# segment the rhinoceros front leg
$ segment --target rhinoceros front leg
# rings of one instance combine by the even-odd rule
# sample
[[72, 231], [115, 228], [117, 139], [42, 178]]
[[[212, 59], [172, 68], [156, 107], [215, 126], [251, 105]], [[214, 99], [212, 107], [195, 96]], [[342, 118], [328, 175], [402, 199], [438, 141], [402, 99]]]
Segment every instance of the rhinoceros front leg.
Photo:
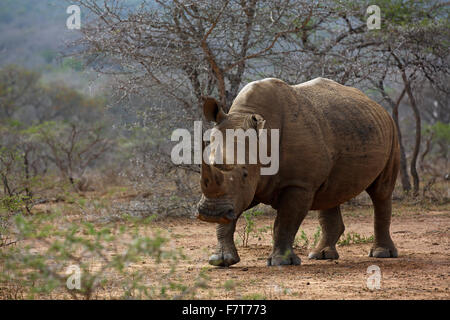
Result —
[[308, 255], [309, 259], [338, 259], [339, 255], [337, 251], [335, 246], [339, 238], [342, 234], [344, 232], [345, 228], [342, 218], [341, 212], [339, 206], [333, 208], [325, 210], [321, 210], [319, 213], [319, 221], [322, 231], [322, 236], [317, 247]]
[[234, 220], [227, 224], [218, 224], [216, 231], [217, 235], [218, 243], [216, 250], [214, 254], [210, 256], [209, 260], [209, 264], [216, 266], [228, 267], [239, 262], [240, 258], [237, 252], [234, 242], [234, 234], [237, 220]]
[[274, 225], [274, 245], [273, 250], [267, 261], [267, 266], [288, 265], [299, 265], [301, 262], [300, 258], [294, 253], [292, 248], [295, 237], [301, 223], [308, 212], [311, 205], [312, 197], [311, 193], [299, 188], [289, 188], [281, 194], [278, 212]]

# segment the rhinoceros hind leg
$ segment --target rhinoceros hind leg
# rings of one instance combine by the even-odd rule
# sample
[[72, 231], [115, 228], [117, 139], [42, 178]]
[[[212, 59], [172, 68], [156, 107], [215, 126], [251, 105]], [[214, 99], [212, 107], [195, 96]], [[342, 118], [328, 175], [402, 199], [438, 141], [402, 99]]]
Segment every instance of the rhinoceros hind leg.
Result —
[[338, 259], [339, 255], [337, 251], [335, 246], [339, 238], [342, 234], [344, 232], [345, 228], [342, 218], [341, 212], [339, 206], [333, 208], [325, 210], [321, 210], [319, 213], [319, 221], [322, 231], [322, 236], [317, 246], [308, 256], [309, 259], [316, 259], [320, 260], [327, 259]]
[[390, 235], [390, 229], [392, 206], [392, 192], [395, 181], [393, 178], [383, 174], [366, 190], [372, 200], [374, 208], [374, 244], [369, 253], [369, 257], [382, 258], [394, 258], [398, 257], [398, 253]]
[[375, 214], [374, 219], [374, 233], [375, 235], [374, 244], [369, 252], [369, 257], [382, 258], [397, 258], [398, 254], [397, 250], [391, 238], [390, 233], [391, 205], [391, 198], [386, 199], [382, 200], [372, 198], [373, 201]]

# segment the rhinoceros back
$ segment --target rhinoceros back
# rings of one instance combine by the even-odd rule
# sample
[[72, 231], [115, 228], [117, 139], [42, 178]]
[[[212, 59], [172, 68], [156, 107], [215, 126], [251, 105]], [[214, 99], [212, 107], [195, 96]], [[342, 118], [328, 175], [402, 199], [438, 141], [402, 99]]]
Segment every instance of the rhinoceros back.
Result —
[[273, 192], [288, 187], [295, 186], [317, 190], [312, 209], [320, 209], [332, 207], [349, 200], [363, 191], [379, 176], [395, 153], [398, 145], [394, 123], [387, 111], [360, 91], [354, 88], [341, 85], [331, 80], [318, 78], [298, 85], [291, 86], [278, 79], [266, 79], [248, 84], [236, 98], [229, 113], [249, 113], [254, 112], [262, 115], [266, 120], [269, 128], [276, 128], [280, 130], [280, 169], [276, 177], [267, 177], [262, 179], [262, 184], [273, 184]]

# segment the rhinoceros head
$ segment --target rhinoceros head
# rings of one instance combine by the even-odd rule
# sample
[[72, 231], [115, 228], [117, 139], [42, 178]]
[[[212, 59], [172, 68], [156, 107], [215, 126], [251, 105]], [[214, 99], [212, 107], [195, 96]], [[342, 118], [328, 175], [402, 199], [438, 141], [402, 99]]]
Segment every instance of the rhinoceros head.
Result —
[[[264, 126], [265, 122], [261, 116], [256, 114], [242, 113], [234, 113], [227, 114], [223, 112], [216, 100], [212, 98], [206, 98], [203, 108], [204, 117], [208, 120], [216, 123], [214, 130], [222, 132], [223, 141], [222, 150], [212, 149], [211, 153], [210, 162], [206, 163], [202, 156], [201, 179], [201, 183], [202, 197], [198, 205], [198, 218], [205, 221], [220, 223], [228, 223], [238, 218], [241, 213], [249, 206], [253, 199], [260, 175], [260, 165], [256, 163], [249, 164], [250, 161], [238, 164], [236, 149], [234, 152], [235, 159], [230, 163], [226, 158], [227, 153], [224, 150], [227, 144], [226, 137], [226, 129], [241, 129], [245, 131], [249, 129], [254, 129], [255, 133]], [[245, 143], [245, 159], [249, 160], [249, 143]], [[237, 146], [238, 141], [233, 138], [233, 147]], [[219, 153], [223, 161], [215, 161]], [[214, 137], [211, 135], [211, 141], [214, 142]], [[203, 150], [206, 144], [203, 144]]]

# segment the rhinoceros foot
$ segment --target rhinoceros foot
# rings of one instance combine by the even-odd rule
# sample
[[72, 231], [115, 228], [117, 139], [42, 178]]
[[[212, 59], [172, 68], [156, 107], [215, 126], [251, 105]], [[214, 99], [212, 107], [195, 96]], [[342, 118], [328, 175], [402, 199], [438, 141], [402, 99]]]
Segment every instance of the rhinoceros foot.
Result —
[[396, 258], [398, 257], [398, 253], [396, 248], [393, 246], [387, 247], [375, 246], [373, 247], [372, 247], [369, 253], [369, 257], [382, 258]]
[[323, 260], [328, 259], [338, 259], [339, 255], [336, 249], [328, 246], [328, 247], [314, 249], [313, 251], [309, 253], [308, 258], [311, 259]]
[[228, 253], [220, 252], [222, 253], [216, 253], [210, 256], [208, 261], [210, 265], [222, 267], [227, 267], [235, 264], [239, 262], [240, 261], [240, 257], [236, 254]]
[[301, 263], [301, 259], [293, 252], [291, 251], [285, 254], [272, 254], [267, 260], [267, 266], [271, 266], [290, 265], [300, 265]]

